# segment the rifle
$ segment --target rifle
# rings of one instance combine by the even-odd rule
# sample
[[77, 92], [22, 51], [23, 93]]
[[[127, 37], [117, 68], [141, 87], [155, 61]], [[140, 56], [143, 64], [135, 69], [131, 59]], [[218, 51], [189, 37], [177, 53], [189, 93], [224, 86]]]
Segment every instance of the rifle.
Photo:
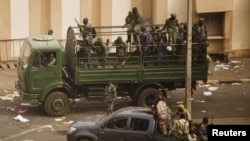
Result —
[[80, 25], [76, 18], [75, 17], [75, 21], [79, 27], [79, 25]]
[[213, 117], [212, 115], [211, 125], [213, 125]]

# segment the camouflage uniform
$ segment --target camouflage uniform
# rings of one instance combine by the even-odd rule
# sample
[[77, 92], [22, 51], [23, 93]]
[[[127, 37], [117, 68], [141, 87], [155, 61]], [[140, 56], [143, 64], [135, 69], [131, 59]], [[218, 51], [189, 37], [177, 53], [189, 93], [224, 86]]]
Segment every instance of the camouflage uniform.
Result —
[[166, 109], [167, 114], [166, 121], [167, 131], [170, 131], [172, 129], [173, 125], [173, 113], [171, 109], [167, 106]]
[[176, 18], [176, 14], [174, 13], [172, 13], [170, 18], [167, 19], [163, 28], [162, 29], [163, 31], [166, 27], [167, 28], [168, 38], [168, 43], [171, 44], [176, 44], [177, 34], [179, 30], [179, 24], [177, 19]]
[[94, 49], [96, 52], [98, 59], [97, 61], [98, 65], [100, 61], [102, 65], [102, 68], [105, 68], [106, 62], [108, 55], [108, 48], [103, 42], [102, 38], [98, 38], [96, 42], [94, 44]]
[[131, 26], [131, 30], [128, 30], [128, 35], [132, 33], [133, 33], [133, 40], [134, 40], [133, 44], [138, 44], [138, 40], [137, 35], [139, 32], [140, 34], [141, 28], [144, 24], [144, 20], [142, 15], [139, 13], [137, 8], [135, 6], [132, 10], [133, 15], [132, 13]]
[[[132, 33], [129, 31], [132, 31], [132, 26], [131, 25], [133, 16], [132, 13], [133, 15], [132, 11], [129, 11], [128, 14], [125, 19], [125, 26], [128, 27], [127, 32], [128, 33]], [[129, 42], [131, 42], [131, 34], [126, 35], [128, 36], [127, 38], [127, 42], [126, 40], [127, 44]]]
[[79, 25], [78, 23], [79, 28], [80, 26], [80, 31], [82, 35], [82, 39], [85, 40], [86, 40], [90, 43], [89, 44], [93, 45], [92, 44], [93, 37], [94, 39], [96, 35], [95, 36], [96, 32], [95, 29], [91, 26], [92, 25], [88, 23], [88, 18], [84, 18], [83, 21], [83, 25]]
[[184, 114], [179, 120], [175, 121], [173, 126], [171, 130], [170, 131], [170, 135], [173, 135], [177, 137], [178, 138], [180, 139], [178, 140], [185, 141], [186, 141], [189, 133], [189, 122], [186, 120], [185, 119]]
[[113, 112], [115, 99], [116, 99], [117, 95], [116, 87], [111, 83], [111, 79], [110, 81], [109, 79], [105, 87], [105, 101], [107, 104], [107, 114], [111, 114]]
[[200, 18], [199, 21], [194, 24], [192, 28], [193, 35], [192, 38], [194, 44], [192, 48], [192, 52], [194, 55], [193, 59], [191, 60], [194, 60], [194, 63], [197, 63], [198, 58], [199, 60], [200, 54], [204, 54], [203, 55], [207, 53], [206, 50], [206, 49], [208, 46], [207, 41], [206, 43], [207, 39], [207, 28], [205, 24], [204, 23], [204, 18]]
[[116, 48], [116, 54], [118, 58], [118, 61], [116, 65], [115, 66], [115, 67], [119, 67], [117, 66], [119, 65], [123, 62], [127, 55], [127, 44], [123, 41], [121, 36], [117, 36], [119, 37], [113, 42], [112, 46], [115, 46]]
[[207, 138], [208, 134], [207, 131], [208, 133], [207, 129], [208, 119], [207, 117], [203, 117], [203, 120], [200, 124], [201, 139], [203, 141], [207, 141], [208, 140], [208, 136]]
[[166, 108], [167, 108], [165, 101], [161, 100], [159, 100], [156, 106], [157, 112], [157, 116], [159, 120], [159, 126], [161, 130], [161, 131], [163, 134], [167, 134], [166, 126], [167, 112]]

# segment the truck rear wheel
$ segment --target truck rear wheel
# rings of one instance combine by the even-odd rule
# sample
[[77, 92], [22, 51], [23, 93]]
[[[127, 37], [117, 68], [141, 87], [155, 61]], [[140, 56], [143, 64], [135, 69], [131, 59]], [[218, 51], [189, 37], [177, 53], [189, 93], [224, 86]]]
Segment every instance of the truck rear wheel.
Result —
[[50, 116], [62, 116], [64, 115], [69, 111], [70, 103], [68, 96], [62, 92], [58, 91], [54, 91], [56, 92], [52, 92], [46, 99], [44, 105], [45, 112]]
[[152, 88], [148, 88], [148, 89], [143, 90], [140, 94], [138, 98], [138, 104], [139, 106], [150, 107], [154, 104], [155, 104], [156, 100], [158, 95], [162, 95], [161, 94], [157, 89]]

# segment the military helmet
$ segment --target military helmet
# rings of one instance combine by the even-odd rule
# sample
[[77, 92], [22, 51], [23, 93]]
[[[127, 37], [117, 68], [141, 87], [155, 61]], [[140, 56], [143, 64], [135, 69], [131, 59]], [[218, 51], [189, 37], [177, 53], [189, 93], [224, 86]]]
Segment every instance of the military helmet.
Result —
[[128, 15], [132, 15], [132, 11], [130, 11], [129, 10]]
[[86, 16], [83, 20], [83, 23], [87, 23], [88, 22], [88, 18]]
[[119, 40], [122, 40], [122, 37], [120, 36], [119, 35], [117, 39]]
[[200, 19], [199, 17], [199, 21], [204, 21], [205, 19], [201, 17]]
[[175, 13], [171, 13], [170, 16], [172, 17], [176, 17], [176, 14]]

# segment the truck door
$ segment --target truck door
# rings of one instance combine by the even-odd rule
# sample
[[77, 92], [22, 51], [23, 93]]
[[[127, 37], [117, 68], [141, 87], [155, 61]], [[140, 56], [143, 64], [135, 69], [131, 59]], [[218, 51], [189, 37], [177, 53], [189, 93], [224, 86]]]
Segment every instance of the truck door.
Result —
[[57, 60], [59, 60], [58, 53], [59, 52], [53, 51], [49, 51], [51, 52], [36, 52], [33, 57], [33, 60], [32, 65], [30, 69], [29, 76], [29, 85], [31, 92], [29, 93], [35, 93], [40, 94], [43, 89], [48, 86], [54, 82], [56, 82], [60, 81], [60, 69], [59, 64]]

